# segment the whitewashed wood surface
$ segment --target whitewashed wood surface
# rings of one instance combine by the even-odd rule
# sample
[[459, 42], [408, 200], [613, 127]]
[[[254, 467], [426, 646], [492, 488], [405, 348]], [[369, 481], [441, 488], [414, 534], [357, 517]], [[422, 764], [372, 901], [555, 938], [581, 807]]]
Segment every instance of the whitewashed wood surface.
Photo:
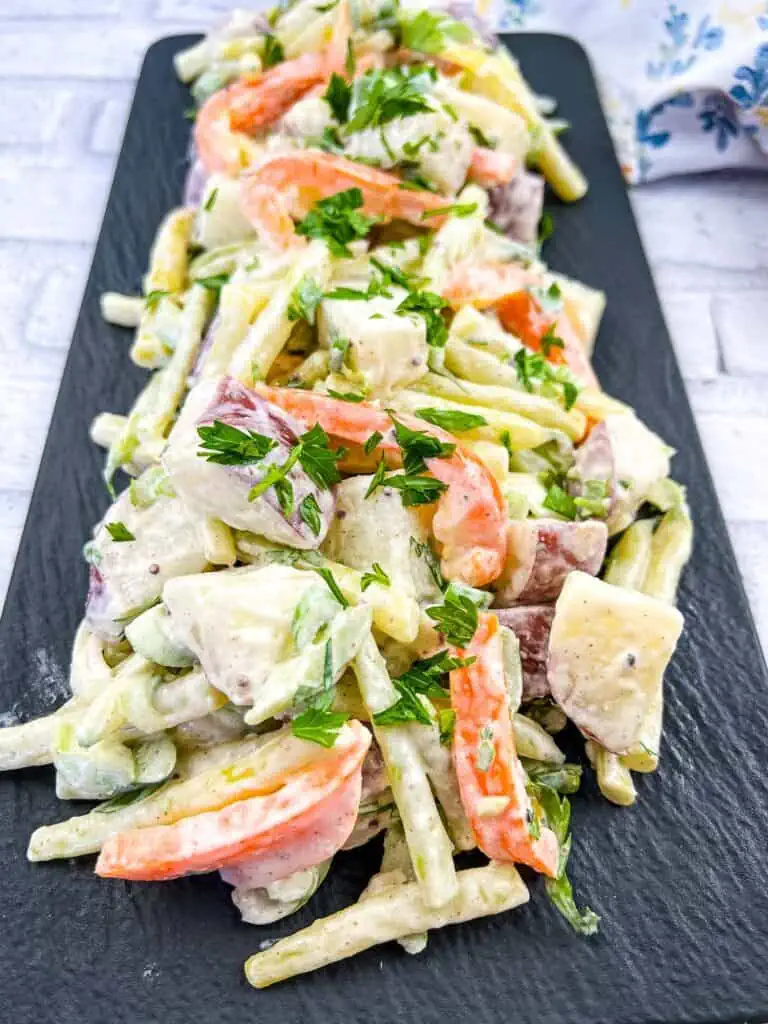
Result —
[[[233, 5], [229, 0], [0, 0], [0, 601], [6, 589], [103, 210], [141, 56], [148, 45], [160, 36], [203, 28]], [[729, 174], [661, 182], [634, 191], [633, 203], [763, 642], [768, 647], [768, 342], [765, 327], [768, 322], [768, 177]]]

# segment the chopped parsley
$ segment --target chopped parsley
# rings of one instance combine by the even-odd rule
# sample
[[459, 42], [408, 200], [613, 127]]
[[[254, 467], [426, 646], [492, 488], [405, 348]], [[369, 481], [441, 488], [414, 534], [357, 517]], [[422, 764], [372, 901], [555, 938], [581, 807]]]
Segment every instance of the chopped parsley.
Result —
[[127, 528], [123, 522], [119, 521], [106, 523], [105, 527], [114, 542], [130, 542], [136, 539], [134, 534]]
[[145, 305], [147, 310], [151, 311], [155, 310], [161, 300], [169, 295], [168, 290], [158, 289], [150, 291], [145, 297]]
[[208, 212], [212, 210], [214, 206], [217, 199], [219, 190], [218, 187], [212, 189], [203, 206], [204, 211]]
[[287, 313], [288, 319], [292, 321], [304, 320], [314, 327], [317, 308], [323, 297], [323, 291], [312, 277], [305, 274], [300, 280], [291, 293]]
[[422, 212], [422, 220], [437, 216], [449, 215], [461, 218], [469, 216], [477, 211], [478, 203], [457, 203]]
[[440, 743], [447, 746], [451, 744], [453, 737], [456, 719], [456, 712], [451, 708], [443, 708], [438, 711], [438, 722]]
[[349, 108], [352, 96], [352, 89], [342, 76], [333, 71], [328, 86], [323, 98], [328, 104], [336, 120], [340, 123], [346, 123], [348, 116]]
[[367, 237], [371, 228], [376, 222], [376, 218], [370, 217], [360, 211], [363, 205], [363, 196], [360, 188], [351, 188], [319, 200], [309, 212], [297, 225], [297, 232], [306, 237], [322, 239], [327, 243], [330, 251], [335, 257], [351, 257], [352, 253], [348, 247], [349, 243]]
[[406, 474], [413, 474], [418, 473], [426, 469], [426, 460], [432, 458], [447, 458], [453, 455], [456, 448], [455, 444], [441, 441], [437, 438], [423, 431], [412, 429], [399, 422], [390, 412], [390, 417], [394, 426], [396, 441], [402, 452], [404, 469]]
[[291, 724], [291, 729], [294, 736], [316, 743], [326, 748], [333, 747], [341, 729], [350, 717], [345, 713], [310, 707], [294, 719]]
[[345, 401], [355, 403], [360, 403], [366, 400], [367, 395], [353, 392], [340, 392], [330, 388], [328, 388], [327, 392], [329, 396], [341, 401]]
[[491, 139], [476, 125], [469, 125], [468, 130], [477, 144], [482, 147], [489, 149], [495, 149], [497, 145], [495, 141]]
[[415, 537], [410, 536], [410, 547], [414, 554], [424, 560], [436, 586], [439, 590], [444, 591], [447, 586], [447, 582], [442, 574], [438, 557], [432, 548], [428, 540], [420, 543]]
[[[400, 490], [401, 500], [404, 507], [411, 507], [431, 504], [438, 500], [447, 489], [447, 485], [430, 476], [416, 475], [395, 474], [386, 478], [383, 482], [385, 486]], [[372, 492], [370, 487], [368, 492]]]
[[555, 329], [553, 324], [548, 327], [546, 331], [542, 336], [540, 340], [541, 349], [545, 357], [549, 357], [553, 348], [564, 349], [564, 341], [554, 333]]
[[320, 534], [322, 521], [320, 509], [316, 499], [313, 494], [308, 494], [302, 500], [299, 505], [299, 515], [301, 519], [309, 528], [316, 537]]
[[264, 40], [264, 44], [262, 56], [262, 64], [264, 69], [268, 69], [282, 62], [285, 58], [283, 47], [279, 40], [273, 34], [267, 34]]
[[576, 520], [578, 513], [578, 507], [575, 503], [575, 499], [569, 495], [558, 483], [552, 483], [549, 487], [546, 495], [542, 503], [543, 507], [551, 510], [569, 520]]
[[227, 273], [221, 273], [221, 274], [195, 279], [194, 283], [214, 292], [218, 293], [221, 289], [229, 280], [231, 275]]
[[292, 514], [294, 506], [293, 488], [287, 477], [298, 461], [306, 474], [319, 489], [328, 489], [340, 480], [337, 464], [343, 453], [330, 448], [327, 435], [320, 425], [316, 425], [300, 437], [297, 444], [292, 448], [288, 457], [284, 463], [270, 466], [262, 479], [250, 489], [247, 500], [252, 501], [264, 494], [270, 487], [274, 487], [282, 511], [287, 516]]
[[454, 670], [467, 667], [475, 662], [475, 657], [464, 659], [453, 656], [446, 648], [427, 658], [415, 661], [407, 671], [399, 679], [404, 682], [415, 692], [433, 699], [445, 699], [449, 696], [447, 688], [442, 684], [443, 676]]
[[482, 415], [449, 409], [423, 408], [415, 411], [417, 416], [452, 433], [462, 433], [483, 426], [487, 425], [487, 420]]
[[[513, 361], [519, 381], [526, 391], [535, 392], [534, 384], [538, 384], [540, 393], [547, 397], [560, 397], [567, 412], [571, 409], [579, 394], [579, 388], [568, 369], [563, 366], [554, 366], [546, 360], [542, 354], [530, 351], [523, 347], [516, 352]], [[550, 339], [550, 346], [553, 340], [560, 341], [560, 339]]]
[[330, 347], [329, 364], [331, 371], [338, 373], [343, 369], [344, 364], [351, 342], [349, 338], [336, 337]]
[[443, 604], [426, 608], [426, 614], [436, 623], [436, 627], [445, 637], [448, 642], [459, 647], [466, 647], [471, 641], [477, 629], [478, 623], [478, 604], [471, 595], [471, 588], [461, 587], [451, 583], [445, 592]]
[[364, 497], [366, 499], [372, 496], [379, 486], [385, 485], [385, 480], [387, 468], [383, 457], [379, 462]]
[[404, 315], [413, 313], [422, 317], [426, 327], [426, 340], [428, 345], [434, 348], [444, 348], [448, 337], [448, 329], [440, 312], [449, 305], [442, 297], [431, 291], [414, 290], [399, 304], [395, 311], [397, 314]]
[[425, 112], [432, 112], [434, 108], [425, 95], [436, 77], [435, 69], [422, 65], [368, 71], [355, 84], [349, 117], [345, 127], [345, 134], [381, 127], [395, 120]]
[[357, 63], [353, 44], [351, 37], [347, 41], [346, 53], [344, 66], [346, 75], [351, 79], [355, 75]]
[[401, 22], [401, 36], [402, 44], [405, 48], [429, 54], [439, 54], [451, 42], [467, 43], [473, 39], [472, 30], [466, 25], [442, 13], [434, 13], [428, 10], [423, 10], [414, 16]]
[[373, 722], [377, 725], [381, 726], [402, 724], [415, 721], [425, 725], [432, 725], [432, 718], [429, 708], [418, 694], [401, 679], [393, 679], [393, 685], [399, 696], [394, 704], [373, 716]]
[[320, 575], [339, 604], [345, 609], [349, 607], [349, 602], [344, 596], [331, 570], [323, 566], [308, 566], [315, 572]]
[[244, 465], [259, 462], [277, 446], [277, 442], [271, 438], [250, 430], [242, 430], [216, 419], [213, 424], [208, 426], [199, 426], [197, 430], [201, 443], [197, 453], [200, 457], [204, 457], [207, 461], [223, 465]]
[[366, 454], [370, 454], [376, 449], [383, 438], [382, 432], [374, 431], [367, 439], [364, 445], [364, 451]]
[[545, 210], [540, 220], [538, 230], [537, 244], [539, 251], [543, 245], [552, 235], [554, 231], [554, 221], [551, 213]]
[[545, 815], [547, 825], [556, 835], [560, 849], [557, 877], [545, 879], [545, 889], [552, 903], [578, 933], [591, 936], [597, 932], [599, 923], [599, 916], [587, 907], [580, 911], [576, 905], [571, 884], [566, 873], [567, 864], [571, 848], [570, 823], [570, 803], [566, 797], [562, 797], [553, 789], [539, 781], [529, 780], [527, 789]]
[[391, 587], [391, 581], [389, 577], [378, 562], [374, 562], [371, 571], [365, 572], [362, 577], [360, 586], [361, 592], [365, 592], [371, 584], [376, 584], [387, 587]]
[[340, 0], [330, 0], [330, 2], [316, 7], [314, 8], [316, 12], [321, 13], [326, 13], [334, 9], [338, 4]]

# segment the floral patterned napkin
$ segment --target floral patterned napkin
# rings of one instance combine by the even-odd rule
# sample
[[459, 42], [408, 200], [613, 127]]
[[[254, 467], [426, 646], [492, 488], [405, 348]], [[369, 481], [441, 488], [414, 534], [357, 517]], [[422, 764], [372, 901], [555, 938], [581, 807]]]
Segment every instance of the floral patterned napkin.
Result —
[[561, 0], [475, 0], [475, 11], [499, 32], [526, 30], [551, 31], [573, 36], [584, 45], [596, 68], [607, 113], [625, 175], [630, 182], [640, 182], [667, 175], [738, 166], [768, 168], [768, 0]]

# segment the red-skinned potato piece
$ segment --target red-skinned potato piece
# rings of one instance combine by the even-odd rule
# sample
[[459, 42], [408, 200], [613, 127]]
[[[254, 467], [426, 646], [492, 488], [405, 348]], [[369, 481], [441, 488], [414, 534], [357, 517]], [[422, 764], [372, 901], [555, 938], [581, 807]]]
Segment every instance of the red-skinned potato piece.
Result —
[[553, 519], [529, 519], [510, 522], [508, 530], [507, 566], [495, 586], [496, 594], [493, 606], [500, 608], [522, 605], [549, 603], [557, 599], [568, 573], [576, 569], [596, 576], [604, 559], [608, 537], [606, 525], [600, 520], [569, 522]]
[[548, 696], [550, 691], [547, 675], [547, 657], [550, 633], [554, 612], [554, 605], [531, 605], [497, 610], [496, 614], [501, 624], [511, 629], [515, 634], [519, 643], [523, 677], [523, 700], [527, 701]]

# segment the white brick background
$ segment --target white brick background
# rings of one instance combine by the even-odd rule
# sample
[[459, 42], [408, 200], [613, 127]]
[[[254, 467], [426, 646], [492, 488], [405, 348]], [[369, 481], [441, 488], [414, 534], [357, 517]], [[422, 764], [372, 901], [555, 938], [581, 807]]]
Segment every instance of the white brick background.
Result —
[[[84, 283], [142, 54], [155, 37], [204, 27], [232, 5], [231, 0], [0, 0], [0, 598], [5, 592]], [[768, 178], [733, 174], [716, 178], [699, 177], [659, 183], [634, 191], [633, 202], [764, 644], [768, 648], [768, 347], [763, 333], [768, 317]]]

